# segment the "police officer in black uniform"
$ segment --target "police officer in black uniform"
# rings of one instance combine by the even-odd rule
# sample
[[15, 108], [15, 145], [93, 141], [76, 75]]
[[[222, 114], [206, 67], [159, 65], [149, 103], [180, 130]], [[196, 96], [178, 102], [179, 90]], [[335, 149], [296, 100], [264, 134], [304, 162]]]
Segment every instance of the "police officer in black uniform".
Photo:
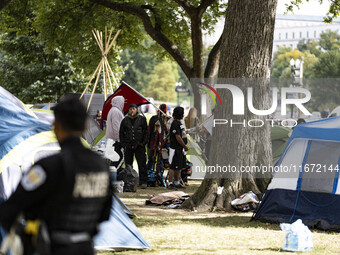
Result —
[[82, 145], [80, 138], [85, 128], [85, 123], [87, 116], [85, 107], [78, 99], [69, 97], [61, 101], [54, 109], [55, 120], [54, 125], [54, 131], [61, 147], [60, 153], [40, 160], [24, 175], [16, 190], [7, 201], [0, 206], [0, 224], [8, 231], [15, 222], [18, 216], [23, 211], [28, 218], [37, 219], [46, 224], [50, 242], [50, 251], [52, 255], [85, 254], [93, 255], [94, 251], [92, 238], [97, 232], [97, 227], [99, 223], [109, 218], [112, 201], [112, 196], [108, 166], [101, 157]]

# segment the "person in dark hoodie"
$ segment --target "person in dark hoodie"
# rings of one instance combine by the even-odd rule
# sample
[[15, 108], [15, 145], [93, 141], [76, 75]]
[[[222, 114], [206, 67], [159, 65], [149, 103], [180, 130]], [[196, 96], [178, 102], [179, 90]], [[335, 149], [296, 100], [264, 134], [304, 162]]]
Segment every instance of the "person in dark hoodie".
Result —
[[124, 148], [125, 163], [132, 166], [133, 162], [133, 158], [135, 155], [137, 162], [138, 166], [140, 183], [142, 188], [147, 188], [147, 180], [146, 157], [146, 153], [145, 146], [148, 141], [148, 130], [146, 118], [138, 113], [137, 105], [131, 104], [129, 107], [128, 115], [123, 119], [120, 126], [119, 135], [120, 140], [121, 144]]

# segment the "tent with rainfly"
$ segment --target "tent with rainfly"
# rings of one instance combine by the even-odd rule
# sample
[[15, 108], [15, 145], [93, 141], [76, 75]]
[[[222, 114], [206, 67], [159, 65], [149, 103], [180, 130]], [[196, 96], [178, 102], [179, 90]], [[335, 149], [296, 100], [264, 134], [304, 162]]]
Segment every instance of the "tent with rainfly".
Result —
[[60, 149], [54, 134], [51, 130], [51, 124], [38, 119], [33, 112], [26, 108], [24, 104], [7, 91], [0, 86], [0, 172], [0, 198], [6, 200], [15, 189], [19, 182], [23, 173], [27, 171], [36, 161], [43, 157], [56, 153]]
[[327, 230], [340, 231], [340, 219], [339, 215], [340, 207], [340, 186], [339, 182], [340, 146], [340, 117], [326, 119], [307, 123], [296, 126], [286, 147], [284, 152], [276, 165], [276, 171], [258, 208], [252, 219], [267, 222], [293, 222], [297, 219], [301, 219], [307, 226]]
[[[51, 129], [51, 121], [46, 122], [40, 119], [17, 98], [1, 87], [0, 88], [0, 201], [6, 200], [13, 192], [16, 188], [23, 174], [29, 170], [32, 165], [40, 159], [58, 152], [60, 148], [55, 136]], [[101, 231], [95, 238], [94, 244], [97, 249], [107, 249], [111, 250], [122, 249], [148, 249], [150, 247], [139, 232], [137, 228], [126, 214], [127, 208], [123, 208], [124, 204], [115, 196], [113, 196], [113, 204], [109, 221], [103, 222], [100, 226]]]

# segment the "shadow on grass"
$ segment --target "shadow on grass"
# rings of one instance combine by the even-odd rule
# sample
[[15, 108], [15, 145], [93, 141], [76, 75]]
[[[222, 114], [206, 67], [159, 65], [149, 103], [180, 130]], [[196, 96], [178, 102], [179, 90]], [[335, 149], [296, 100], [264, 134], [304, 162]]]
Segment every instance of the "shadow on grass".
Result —
[[142, 217], [135, 220], [134, 221], [137, 227], [162, 225], [162, 226], [170, 224], [178, 223], [187, 224], [196, 224], [209, 226], [224, 227], [230, 227], [251, 228], [260, 228], [272, 230], [280, 230], [279, 224], [274, 224], [264, 223], [257, 221], [250, 221], [250, 216], [241, 216], [236, 215], [230, 216], [225, 215], [221, 216], [213, 217], [209, 217], [201, 216], [197, 215], [196, 217], [188, 218], [182, 218], [168, 217], [164, 218], [150, 217]]
[[276, 248], [250, 248], [250, 250], [264, 252], [264, 251], [268, 251], [281, 252], [282, 251], [280, 247], [280, 249]]
[[[147, 198], [147, 199], [152, 195], [156, 195], [161, 193], [165, 193], [174, 191], [175, 190], [171, 190], [164, 188], [166, 187], [149, 187], [145, 189], [141, 189], [139, 188], [138, 187], [137, 192], [127, 192], [118, 194], [119, 197], [123, 199], [136, 198]], [[177, 191], [182, 191], [190, 195], [193, 195], [200, 185], [200, 182], [196, 182], [196, 183], [186, 187], [186, 189], [180, 189]]]

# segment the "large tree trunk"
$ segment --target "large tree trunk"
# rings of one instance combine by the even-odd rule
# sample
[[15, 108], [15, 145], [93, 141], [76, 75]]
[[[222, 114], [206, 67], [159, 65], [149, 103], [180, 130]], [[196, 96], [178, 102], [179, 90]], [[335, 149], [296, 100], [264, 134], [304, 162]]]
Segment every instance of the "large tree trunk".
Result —
[[[224, 36], [222, 40], [218, 84], [224, 84], [228, 83], [238, 86], [243, 92], [245, 96], [245, 115], [233, 115], [233, 99], [228, 89], [218, 89], [224, 107], [216, 107], [215, 114], [215, 119], [231, 119], [235, 122], [241, 122], [245, 120], [246, 126], [236, 125], [232, 127], [228, 124], [224, 125], [217, 125], [213, 129], [213, 137], [208, 166], [234, 166], [238, 170], [243, 166], [271, 166], [272, 158], [269, 123], [265, 122], [264, 127], [248, 127], [247, 121], [251, 119], [266, 119], [267, 115], [260, 117], [249, 112], [247, 105], [246, 92], [248, 87], [253, 87], [253, 102], [255, 109], [264, 110], [269, 109], [269, 79], [269, 72], [271, 57], [277, 0], [229, 0], [227, 9]], [[207, 175], [200, 187], [190, 200], [186, 201], [183, 205], [184, 208], [194, 207], [201, 212], [213, 208], [228, 209], [232, 200], [242, 194], [251, 190], [255, 193], [261, 192], [265, 186], [265, 179], [256, 179], [254, 174], [248, 174], [238, 172], [228, 175]], [[225, 186], [222, 195], [217, 195], [217, 186]], [[225, 80], [221, 78], [239, 78], [234, 80]], [[255, 81], [254, 78], [262, 78]]]

